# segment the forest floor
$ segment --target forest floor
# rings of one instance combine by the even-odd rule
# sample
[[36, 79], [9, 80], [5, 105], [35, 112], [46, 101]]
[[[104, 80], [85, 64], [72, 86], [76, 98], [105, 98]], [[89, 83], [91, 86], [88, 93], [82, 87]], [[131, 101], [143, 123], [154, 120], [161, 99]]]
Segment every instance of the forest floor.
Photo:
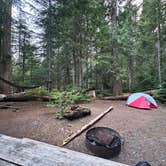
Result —
[[[138, 161], [142, 160], [146, 160], [154, 166], [166, 166], [166, 106], [160, 105], [158, 109], [148, 110], [144, 110], [132, 108], [126, 106], [124, 101], [109, 101], [97, 100], [90, 103], [81, 105], [88, 107], [92, 110], [92, 115], [85, 118], [80, 119], [72, 121], [62, 120], [57, 120], [55, 117], [55, 112], [59, 110], [56, 108], [47, 108], [46, 103], [36, 102], [20, 102], [0, 103], [5, 105], [9, 104], [20, 109], [15, 112], [10, 109], [6, 110], [0, 109], [0, 133], [20, 138], [25, 137], [49, 143], [54, 145], [61, 146], [64, 139], [72, 133], [76, 131], [93, 119], [102, 112], [112, 105], [115, 108], [94, 126], [104, 126], [112, 128], [118, 131], [125, 140], [122, 150], [119, 156], [112, 159], [111, 160], [119, 162], [130, 165], [135, 165]], [[73, 150], [89, 154], [91, 154], [89, 150], [85, 146], [85, 133], [75, 139], [67, 145], [65, 147]]]

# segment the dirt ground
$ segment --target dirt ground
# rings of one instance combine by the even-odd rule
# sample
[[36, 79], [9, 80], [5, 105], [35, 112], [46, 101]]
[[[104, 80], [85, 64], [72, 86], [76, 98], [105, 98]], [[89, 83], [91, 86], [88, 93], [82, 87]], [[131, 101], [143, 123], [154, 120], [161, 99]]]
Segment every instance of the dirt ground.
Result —
[[[48, 108], [45, 103], [36, 102], [4, 103], [0, 103], [0, 105], [5, 104], [9, 104], [15, 107], [19, 108], [16, 112], [11, 109], [6, 110], [0, 109], [0, 133], [12, 136], [21, 138], [26, 137], [45, 142], [49, 143], [54, 145], [61, 146], [63, 139], [80, 128], [98, 115], [112, 105], [115, 108], [94, 126], [103, 126], [112, 128], [118, 131], [125, 140], [122, 150], [119, 156], [112, 159], [111, 160], [119, 162], [130, 165], [135, 165], [138, 161], [142, 160], [146, 160], [153, 166], [166, 166], [166, 107], [160, 104], [158, 109], [150, 110], [143, 110], [132, 108], [126, 106], [124, 101], [107, 101], [97, 100], [90, 103], [84, 105], [92, 110], [92, 115], [88, 117], [80, 119], [74, 121], [60, 120], [55, 119], [55, 112], [58, 110], [55, 108]], [[89, 150], [85, 146], [85, 132], [82, 135], [78, 137], [66, 146], [65, 147], [73, 150], [85, 153], [91, 154]]]

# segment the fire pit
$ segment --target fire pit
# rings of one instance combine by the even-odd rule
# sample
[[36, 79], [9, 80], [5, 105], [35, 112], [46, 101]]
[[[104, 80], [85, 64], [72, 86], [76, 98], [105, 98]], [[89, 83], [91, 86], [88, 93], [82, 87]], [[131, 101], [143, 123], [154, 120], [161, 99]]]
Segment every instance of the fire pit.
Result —
[[93, 153], [100, 157], [107, 158], [111, 158], [116, 156], [120, 153], [121, 149], [121, 138], [119, 134], [119, 133], [114, 130], [110, 128], [102, 127], [96, 127], [87, 131], [86, 136], [86, 145], [89, 150]]

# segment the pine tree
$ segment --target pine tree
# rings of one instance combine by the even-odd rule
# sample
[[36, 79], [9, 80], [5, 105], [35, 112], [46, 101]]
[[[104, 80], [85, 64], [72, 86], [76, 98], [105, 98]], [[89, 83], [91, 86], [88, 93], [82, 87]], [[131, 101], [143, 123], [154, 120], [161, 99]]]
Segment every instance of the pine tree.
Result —
[[[10, 81], [11, 77], [11, 16], [12, 0], [5, 0], [7, 1], [1, 0], [0, 3], [0, 23], [0, 76], [5, 79]], [[0, 81], [0, 92], [3, 93], [11, 93], [11, 87], [4, 83], [5, 82]]]

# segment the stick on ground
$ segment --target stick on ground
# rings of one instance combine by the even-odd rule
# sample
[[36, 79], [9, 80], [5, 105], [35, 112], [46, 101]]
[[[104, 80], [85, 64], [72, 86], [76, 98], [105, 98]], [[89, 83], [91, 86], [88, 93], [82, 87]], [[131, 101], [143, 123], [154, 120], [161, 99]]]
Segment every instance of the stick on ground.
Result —
[[16, 107], [5, 105], [0, 105], [0, 109], [11, 109], [18, 110], [18, 108]]
[[75, 133], [68, 137], [64, 140], [62, 146], [66, 145], [70, 142], [75, 138], [85, 131], [86, 130], [97, 122], [108, 113], [112, 110], [113, 110], [113, 108], [111, 105], [108, 109], [99, 115], [94, 119], [84, 126], [79, 130]]

